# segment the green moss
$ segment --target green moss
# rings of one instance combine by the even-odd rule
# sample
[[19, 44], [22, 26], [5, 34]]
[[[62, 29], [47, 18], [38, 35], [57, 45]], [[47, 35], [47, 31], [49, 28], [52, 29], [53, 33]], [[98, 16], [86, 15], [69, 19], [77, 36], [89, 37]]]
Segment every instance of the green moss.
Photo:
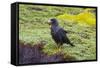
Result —
[[44, 52], [49, 55], [52, 55], [58, 53], [63, 53], [66, 59], [67, 58], [73, 57], [77, 59], [75, 60], [91, 60], [96, 59], [96, 31], [95, 27], [85, 26], [85, 25], [83, 26], [76, 23], [60, 20], [59, 21], [60, 27], [61, 25], [64, 29], [68, 30], [68, 34], [67, 34], [72, 43], [76, 46], [74, 47], [69, 46], [71, 45], [65, 44], [59, 48], [57, 46], [54, 41], [53, 41], [51, 36], [50, 33], [50, 27], [47, 22], [50, 18], [55, 17], [64, 13], [76, 14], [80, 13], [85, 9], [81, 8], [76, 8], [76, 9], [65, 7], [67, 8], [63, 7], [55, 7], [47, 6], [49, 7], [44, 6], [40, 6], [24, 5], [20, 5], [19, 12], [19, 39], [25, 43], [29, 43], [33, 45], [43, 40], [46, 41], [46, 45], [44, 47], [43, 52]]

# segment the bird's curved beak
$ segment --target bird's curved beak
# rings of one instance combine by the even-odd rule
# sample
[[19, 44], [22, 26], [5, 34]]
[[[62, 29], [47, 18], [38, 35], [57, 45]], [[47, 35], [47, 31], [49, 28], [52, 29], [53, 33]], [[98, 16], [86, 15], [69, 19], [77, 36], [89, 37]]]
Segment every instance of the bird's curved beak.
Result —
[[51, 21], [49, 20], [48, 19], [48, 24], [51, 25]]

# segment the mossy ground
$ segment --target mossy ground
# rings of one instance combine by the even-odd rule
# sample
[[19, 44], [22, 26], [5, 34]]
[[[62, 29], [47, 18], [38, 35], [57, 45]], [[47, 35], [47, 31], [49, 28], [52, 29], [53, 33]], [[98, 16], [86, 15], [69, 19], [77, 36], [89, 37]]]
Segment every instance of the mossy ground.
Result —
[[49, 26], [47, 21], [51, 18], [55, 18], [59, 15], [66, 13], [73, 14], [73, 15], [78, 14], [85, 10], [85, 8], [81, 8], [65, 7], [55, 7], [47, 6], [27, 5], [20, 5], [19, 8], [19, 39], [26, 44], [27, 43], [29, 43], [33, 45], [41, 41], [45, 41], [46, 43], [46, 44], [43, 49], [43, 52], [49, 55], [51, 55], [55, 54], [59, 52], [62, 52], [65, 56], [66, 57], [70, 56], [74, 57], [78, 60], [95, 60], [96, 58], [96, 28], [95, 26], [81, 25], [78, 24], [74, 22], [72, 22], [60, 20], [59, 21], [60, 26], [64, 28], [66, 30], [68, 30], [68, 34], [67, 34], [72, 43], [76, 46], [74, 47], [69, 46], [71, 45], [65, 44], [64, 45], [60, 47], [62, 48], [57, 48], [57, 46], [53, 40], [50, 34], [50, 26]]

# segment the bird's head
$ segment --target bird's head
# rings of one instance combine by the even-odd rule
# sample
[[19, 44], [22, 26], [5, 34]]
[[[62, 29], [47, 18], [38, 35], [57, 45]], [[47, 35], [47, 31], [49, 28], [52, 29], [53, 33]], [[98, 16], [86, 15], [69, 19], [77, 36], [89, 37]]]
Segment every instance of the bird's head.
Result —
[[56, 18], [50, 18], [52, 19], [48, 20], [48, 24], [50, 25], [53, 25], [58, 26], [58, 22]]

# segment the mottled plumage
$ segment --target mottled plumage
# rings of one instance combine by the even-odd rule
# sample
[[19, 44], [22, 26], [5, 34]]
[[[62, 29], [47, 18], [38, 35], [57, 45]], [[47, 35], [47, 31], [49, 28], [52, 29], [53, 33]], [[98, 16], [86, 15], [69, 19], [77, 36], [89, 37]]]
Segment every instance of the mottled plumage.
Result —
[[72, 46], [74, 46], [70, 41], [67, 36], [66, 33], [68, 32], [62, 28], [58, 25], [58, 21], [54, 18], [52, 19], [50, 19], [51, 29], [51, 34], [53, 39], [57, 45], [63, 45], [64, 43], [69, 44]]

